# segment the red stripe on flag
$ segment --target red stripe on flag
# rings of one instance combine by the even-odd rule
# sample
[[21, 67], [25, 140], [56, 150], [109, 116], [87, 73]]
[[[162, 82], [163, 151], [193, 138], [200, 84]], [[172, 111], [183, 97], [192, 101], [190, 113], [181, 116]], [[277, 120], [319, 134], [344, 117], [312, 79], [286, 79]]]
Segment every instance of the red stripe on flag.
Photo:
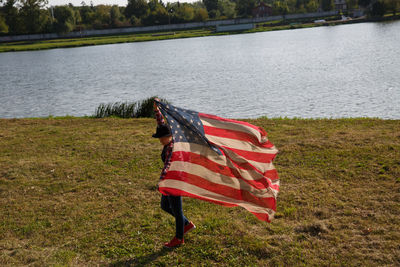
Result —
[[[230, 207], [234, 207], [238, 206], [237, 204], [233, 204], [220, 201], [218, 201], [210, 199], [197, 195], [189, 193], [185, 191], [174, 188], [162, 187], [163, 188], [159, 188], [159, 190], [162, 194], [166, 195], [183, 196], [194, 198], [205, 201], [223, 206]], [[258, 213], [250, 211], [253, 214], [259, 219], [263, 221], [270, 222], [268, 214], [264, 213]]]
[[224, 206], [230, 207], [234, 207], [238, 206], [237, 204], [233, 204], [220, 201], [213, 200], [194, 194], [176, 188], [166, 187], [159, 187], [159, 191], [164, 195], [181, 196], [185, 196], [198, 199], [203, 200], [214, 203]]
[[231, 156], [225, 154], [225, 157], [227, 157], [231, 163], [235, 165], [235, 167], [245, 170], [251, 170], [255, 171], [261, 175], [265, 177], [267, 177], [273, 180], [279, 179], [279, 177], [276, 169], [268, 170], [264, 172], [262, 172], [249, 163], [247, 162], [240, 162], [236, 161], [230, 157]]
[[240, 190], [224, 185], [213, 183], [204, 178], [200, 176], [196, 175], [183, 171], [169, 171], [164, 179], [182, 181], [188, 184], [190, 184], [209, 191], [232, 199], [239, 200], [243, 201], [274, 210], [276, 210], [276, 199], [272, 197], [262, 198], [257, 197], [245, 190]]
[[[221, 174], [230, 177], [240, 179], [244, 181], [253, 187], [258, 189], [262, 189], [270, 187], [275, 190], [279, 190], [279, 185], [274, 185], [269, 182], [265, 177], [259, 178], [261, 179], [248, 180], [242, 177], [240, 173], [236, 169], [228, 167], [229, 166], [224, 166], [208, 159], [208, 158], [198, 154], [190, 152], [179, 151], [177, 152], [173, 152], [171, 159], [171, 162], [180, 161], [188, 162], [196, 164], [206, 168], [213, 172]], [[277, 179], [277, 171], [274, 169], [266, 172], [269, 176], [265, 176], [272, 180]], [[252, 168], [251, 170], [258, 171]], [[249, 169], [243, 169], [247, 171]], [[260, 176], [264, 174], [260, 174]]]
[[251, 124], [246, 122], [233, 120], [231, 119], [227, 119], [223, 118], [213, 115], [202, 113], [198, 113], [199, 117], [203, 117], [212, 119], [220, 121], [234, 123], [244, 125], [246, 126], [254, 129], [261, 133], [261, 136], [266, 136], [267, 134], [267, 132], [262, 128]]
[[215, 136], [227, 138], [234, 139], [251, 143], [257, 146], [265, 148], [272, 148], [273, 144], [269, 141], [268, 141], [264, 143], [260, 143], [258, 139], [255, 136], [241, 131], [229, 130], [214, 127], [206, 126], [204, 125], [203, 127], [205, 131], [205, 134]]
[[272, 162], [275, 157], [276, 157], [276, 153], [266, 153], [254, 152], [243, 150], [233, 148], [225, 146], [219, 146], [226, 149], [227, 149], [244, 158], [248, 160], [250, 160], [262, 163], [268, 163]]

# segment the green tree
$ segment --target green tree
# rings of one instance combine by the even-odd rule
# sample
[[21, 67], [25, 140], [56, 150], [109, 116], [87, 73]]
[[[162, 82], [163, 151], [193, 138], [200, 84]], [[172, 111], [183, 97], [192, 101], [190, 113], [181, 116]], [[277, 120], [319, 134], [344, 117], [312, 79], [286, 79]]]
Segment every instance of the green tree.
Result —
[[169, 22], [169, 15], [165, 7], [159, 3], [158, 3], [153, 6], [151, 6], [150, 13], [144, 20], [145, 25], [161, 25], [168, 24]]
[[132, 16], [129, 20], [130, 24], [134, 26], [143, 26], [142, 21], [141, 19], [134, 16]]
[[110, 26], [111, 24], [111, 15], [110, 17], [111, 9], [112, 7], [109, 5], [99, 5], [95, 6], [95, 23], [97, 28], [101, 28]]
[[347, 8], [350, 9], [354, 9], [358, 8], [358, 1], [356, 0], [346, 0]]
[[49, 14], [46, 12], [41, 12], [41, 9], [48, 3], [47, 0], [20, 0], [21, 7], [20, 12], [21, 17], [24, 27], [24, 33], [38, 33], [42, 31], [46, 24], [49, 20]]
[[7, 26], [6, 21], [2, 14], [0, 12], [0, 33], [6, 34], [7, 32], [8, 34], [9, 29], [8, 24]]
[[42, 9], [40, 10], [41, 24], [41, 32], [53, 32], [53, 22], [50, 10], [48, 9]]
[[316, 0], [311, 0], [306, 4], [306, 8], [307, 12], [317, 12], [319, 5], [318, 1]]
[[204, 4], [208, 12], [210, 12], [212, 10], [217, 10], [218, 8], [218, 0], [203, 0], [203, 4]]
[[275, 1], [273, 4], [273, 13], [276, 15], [282, 15], [284, 16], [288, 14], [289, 13], [289, 9], [287, 1]]
[[196, 8], [194, 14], [194, 21], [198, 21], [198, 22], [202, 21], [206, 21], [208, 18], [208, 13], [206, 9], [204, 8]]
[[95, 15], [94, 8], [93, 8], [89, 6], [84, 5], [79, 8], [79, 11], [82, 23], [86, 25], [91, 25], [94, 23], [95, 19]]
[[252, 11], [253, 9], [256, 5], [256, 0], [238, 0], [236, 4], [236, 6], [237, 14], [242, 17], [248, 17], [252, 15]]
[[297, 9], [301, 9], [300, 8], [302, 5], [304, 7], [306, 3], [305, 4], [305, 0], [296, 0], [295, 8]]
[[69, 6], [66, 5], [62, 6], [56, 6], [53, 11], [55, 20], [54, 27], [55, 31], [61, 33], [65, 33], [69, 32], [73, 30], [75, 25], [75, 16], [74, 18], [75, 13], [73, 9]]
[[184, 4], [180, 4], [176, 10], [175, 11], [175, 18], [177, 22], [189, 22], [193, 20], [194, 18], [194, 8], [189, 5], [190, 4], [185, 3]]
[[280, 5], [284, 7], [287, 6], [287, 13], [285, 14], [293, 13], [297, 13], [296, 8], [297, 0], [279, 0], [284, 4]]
[[236, 15], [236, 5], [235, 3], [230, 1], [231, 0], [219, 0], [218, 3], [218, 9], [221, 15], [231, 19], [232, 17], [233, 19]]
[[110, 11], [111, 26], [112, 25], [114, 27], [120, 26], [121, 23], [124, 19], [123, 15], [121, 14], [120, 9], [117, 5], [113, 5]]
[[22, 32], [22, 22], [20, 17], [18, 8], [16, 7], [17, 1], [18, 0], [7, 0], [4, 5], [2, 9], [4, 15], [5, 21], [8, 27], [8, 33], [13, 34], [17, 34]]
[[197, 0], [199, 1], [194, 2], [191, 4], [193, 8], [197, 9], [198, 8], [206, 8], [206, 7], [202, 0]]
[[146, 0], [128, 0], [128, 4], [126, 7], [125, 12], [125, 16], [128, 18], [135, 16], [136, 18], [140, 18], [145, 17], [147, 16], [150, 10], [149, 9], [148, 2], [147, 4]]
[[79, 9], [74, 9], [73, 12], [74, 10], [75, 25], [79, 25], [82, 24], [82, 18], [80, 14]]
[[387, 10], [391, 10], [394, 17], [396, 14], [396, 13], [400, 6], [400, 1], [398, 0], [386, 0], [384, 1], [385, 7]]
[[208, 13], [209, 17], [213, 19], [219, 18], [220, 16], [221, 15], [219, 10], [210, 10]]
[[332, 0], [321, 0], [321, 6], [324, 11], [328, 11], [333, 10], [334, 6], [334, 1]]
[[155, 11], [157, 7], [161, 5], [163, 7], [164, 7], [164, 3], [163, 5], [162, 1], [156, 0], [149, 0], [148, 2], [148, 6], [150, 10], [151, 11]]
[[370, 16], [373, 17], [380, 17], [384, 16], [386, 10], [385, 9], [385, 5], [384, 3], [380, 1], [376, 1], [376, 2], [372, 4], [371, 9], [369, 13]]
[[295, 9], [295, 12], [298, 13], [307, 13], [307, 9], [303, 6], [305, 5], [300, 5], [299, 8]]
[[366, 7], [371, 4], [371, 1], [373, 0], [358, 0], [358, 5], [365, 7]]

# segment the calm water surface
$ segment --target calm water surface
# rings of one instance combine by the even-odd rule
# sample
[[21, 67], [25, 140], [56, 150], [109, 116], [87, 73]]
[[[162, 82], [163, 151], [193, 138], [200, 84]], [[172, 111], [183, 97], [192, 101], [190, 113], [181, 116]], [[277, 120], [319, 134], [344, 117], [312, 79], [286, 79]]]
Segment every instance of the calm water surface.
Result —
[[98, 104], [119, 101], [134, 101], [155, 95], [166, 98], [176, 105], [207, 113], [233, 118], [278, 117], [328, 118], [349, 117], [375, 117], [400, 119], [400, 21], [388, 23], [369, 23], [284, 31], [225, 36], [99, 46], [27, 52], [0, 53], [0, 118], [75, 115], [73, 116], [92, 115]]

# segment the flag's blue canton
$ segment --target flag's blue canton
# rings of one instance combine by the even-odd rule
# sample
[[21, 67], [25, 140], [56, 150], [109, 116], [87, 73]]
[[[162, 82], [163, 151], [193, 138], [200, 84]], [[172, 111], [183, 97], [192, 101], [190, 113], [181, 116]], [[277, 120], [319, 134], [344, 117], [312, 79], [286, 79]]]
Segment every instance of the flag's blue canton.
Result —
[[180, 108], [174, 106], [169, 104], [158, 102], [160, 110], [169, 124], [174, 141], [175, 142], [184, 142], [193, 143], [211, 146], [217, 153], [221, 154], [218, 148], [210, 144], [205, 136], [203, 125], [199, 117], [198, 112]]

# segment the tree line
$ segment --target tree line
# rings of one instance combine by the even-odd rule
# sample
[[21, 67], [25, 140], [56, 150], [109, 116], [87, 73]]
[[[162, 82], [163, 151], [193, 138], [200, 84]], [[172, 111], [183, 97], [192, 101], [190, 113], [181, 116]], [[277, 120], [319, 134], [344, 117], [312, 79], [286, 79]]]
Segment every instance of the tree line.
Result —
[[[226, 19], [251, 17], [253, 8], [262, 2], [268, 4], [272, 7], [273, 15], [284, 15], [294, 13], [301, 13], [334, 10], [334, 0], [204, 0], [192, 3], [164, 3], [160, 0], [128, 0], [127, 6], [107, 5], [87, 5], [83, 0], [80, 6], [75, 6], [71, 4], [59, 6], [48, 6], [47, 0], [0, 0], [0, 34], [7, 34], [12, 35], [17, 34], [50, 33], [54, 32], [63, 33], [88, 29], [100, 29], [124, 27], [158, 25], [205, 21], [212, 19]], [[362, 6], [366, 7], [372, 4], [378, 15], [392, 9], [394, 14], [399, 7], [399, 0], [346, 0], [347, 5], [350, 9]]]

